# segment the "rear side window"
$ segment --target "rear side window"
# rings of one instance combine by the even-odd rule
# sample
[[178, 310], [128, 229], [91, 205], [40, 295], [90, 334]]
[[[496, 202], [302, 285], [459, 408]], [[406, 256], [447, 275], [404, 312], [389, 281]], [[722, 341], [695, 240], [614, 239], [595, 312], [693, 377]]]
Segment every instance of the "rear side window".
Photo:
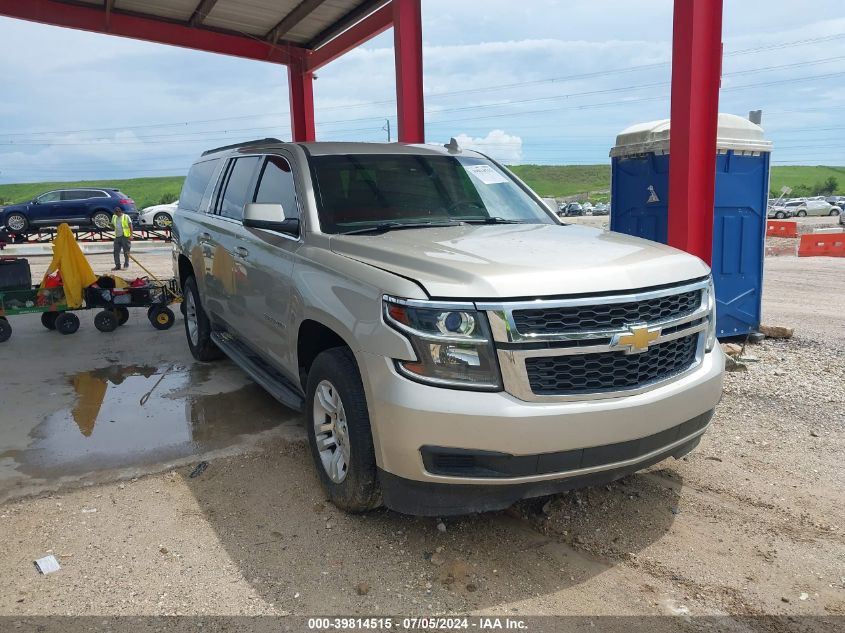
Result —
[[259, 180], [254, 200], [257, 203], [270, 203], [281, 204], [287, 218], [297, 218], [299, 215], [293, 176], [290, 165], [284, 158], [277, 156], [269, 156], [264, 165]]
[[256, 169], [261, 158], [253, 156], [234, 159], [229, 170], [225, 188], [219, 202], [219, 214], [224, 217], [238, 220], [242, 220], [244, 206], [251, 197], [251, 191], [250, 186], [253, 182]]
[[79, 200], [88, 198], [88, 192], [83, 190], [66, 190], [61, 192], [61, 200], [66, 201]]
[[90, 194], [86, 197], [93, 198], [108, 198], [109, 196], [104, 191], [96, 190], [92, 190], [85, 193]]
[[180, 208], [193, 211], [197, 211], [201, 209], [201, 202], [212, 175], [220, 159], [214, 159], [196, 163], [190, 169], [185, 181], [180, 197]]

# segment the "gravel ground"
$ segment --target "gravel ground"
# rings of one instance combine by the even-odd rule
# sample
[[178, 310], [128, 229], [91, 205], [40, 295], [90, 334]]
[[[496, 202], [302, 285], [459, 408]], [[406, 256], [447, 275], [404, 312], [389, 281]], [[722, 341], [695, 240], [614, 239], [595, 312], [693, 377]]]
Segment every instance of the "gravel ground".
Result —
[[[845, 341], [845, 259], [779, 257], [767, 261], [764, 322], [795, 327], [795, 337], [746, 347], [746, 371], [728, 373], [724, 397], [713, 423], [698, 449], [684, 459], [667, 461], [610, 485], [522, 503], [506, 511], [445, 520], [413, 518], [382, 510], [355, 517], [341, 513], [323, 499], [305, 446], [300, 439], [277, 436], [244, 447], [238, 454], [214, 458], [202, 476], [189, 478], [193, 463], [139, 477], [65, 487], [51, 494], [14, 500], [0, 506], [0, 615], [83, 614], [348, 614], [445, 613], [629, 615], [845, 615], [845, 523], [842, 456], [845, 448]], [[37, 576], [30, 561], [51, 551], [58, 556], [63, 569], [48, 576]], [[759, 625], [780, 631], [783, 620]]]

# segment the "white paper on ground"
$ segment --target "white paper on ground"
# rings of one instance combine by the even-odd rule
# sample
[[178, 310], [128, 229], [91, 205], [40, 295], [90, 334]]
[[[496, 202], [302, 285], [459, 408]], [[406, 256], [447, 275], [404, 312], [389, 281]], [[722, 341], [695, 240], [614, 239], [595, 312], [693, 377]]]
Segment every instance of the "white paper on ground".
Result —
[[60, 566], [54, 555], [49, 555], [42, 558], [35, 560], [34, 564], [39, 573], [44, 574], [48, 574], [59, 570]]

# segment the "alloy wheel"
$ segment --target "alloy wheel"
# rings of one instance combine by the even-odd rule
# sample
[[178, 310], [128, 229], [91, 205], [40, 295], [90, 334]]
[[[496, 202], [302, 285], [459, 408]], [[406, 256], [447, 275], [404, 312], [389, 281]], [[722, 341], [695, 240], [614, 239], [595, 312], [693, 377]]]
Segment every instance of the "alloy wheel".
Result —
[[350, 450], [349, 437], [346, 414], [342, 400], [338, 391], [330, 381], [324, 380], [318, 384], [314, 394], [313, 411], [313, 423], [317, 448], [324, 469], [332, 482], [339, 484], [343, 482], [347, 476], [350, 460]]

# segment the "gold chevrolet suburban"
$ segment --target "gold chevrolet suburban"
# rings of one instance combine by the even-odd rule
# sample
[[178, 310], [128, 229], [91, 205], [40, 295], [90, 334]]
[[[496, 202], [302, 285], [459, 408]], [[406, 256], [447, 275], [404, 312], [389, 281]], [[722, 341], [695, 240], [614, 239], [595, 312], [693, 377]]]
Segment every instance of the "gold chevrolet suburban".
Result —
[[289, 143], [266, 139], [205, 152], [190, 168], [174, 217], [174, 265], [183, 289], [187, 342], [195, 358], [204, 362], [227, 355], [287, 407], [304, 411], [313, 459], [328, 497], [340, 508], [360, 512], [383, 504], [402, 513], [439, 516], [502, 508], [524, 498], [607, 482], [695, 448], [721, 396], [724, 360], [716, 340], [714, 293], [709, 268], [698, 258], [655, 242], [586, 227], [562, 224], [540, 198], [508, 170], [486, 156], [456, 146], [337, 143]]

